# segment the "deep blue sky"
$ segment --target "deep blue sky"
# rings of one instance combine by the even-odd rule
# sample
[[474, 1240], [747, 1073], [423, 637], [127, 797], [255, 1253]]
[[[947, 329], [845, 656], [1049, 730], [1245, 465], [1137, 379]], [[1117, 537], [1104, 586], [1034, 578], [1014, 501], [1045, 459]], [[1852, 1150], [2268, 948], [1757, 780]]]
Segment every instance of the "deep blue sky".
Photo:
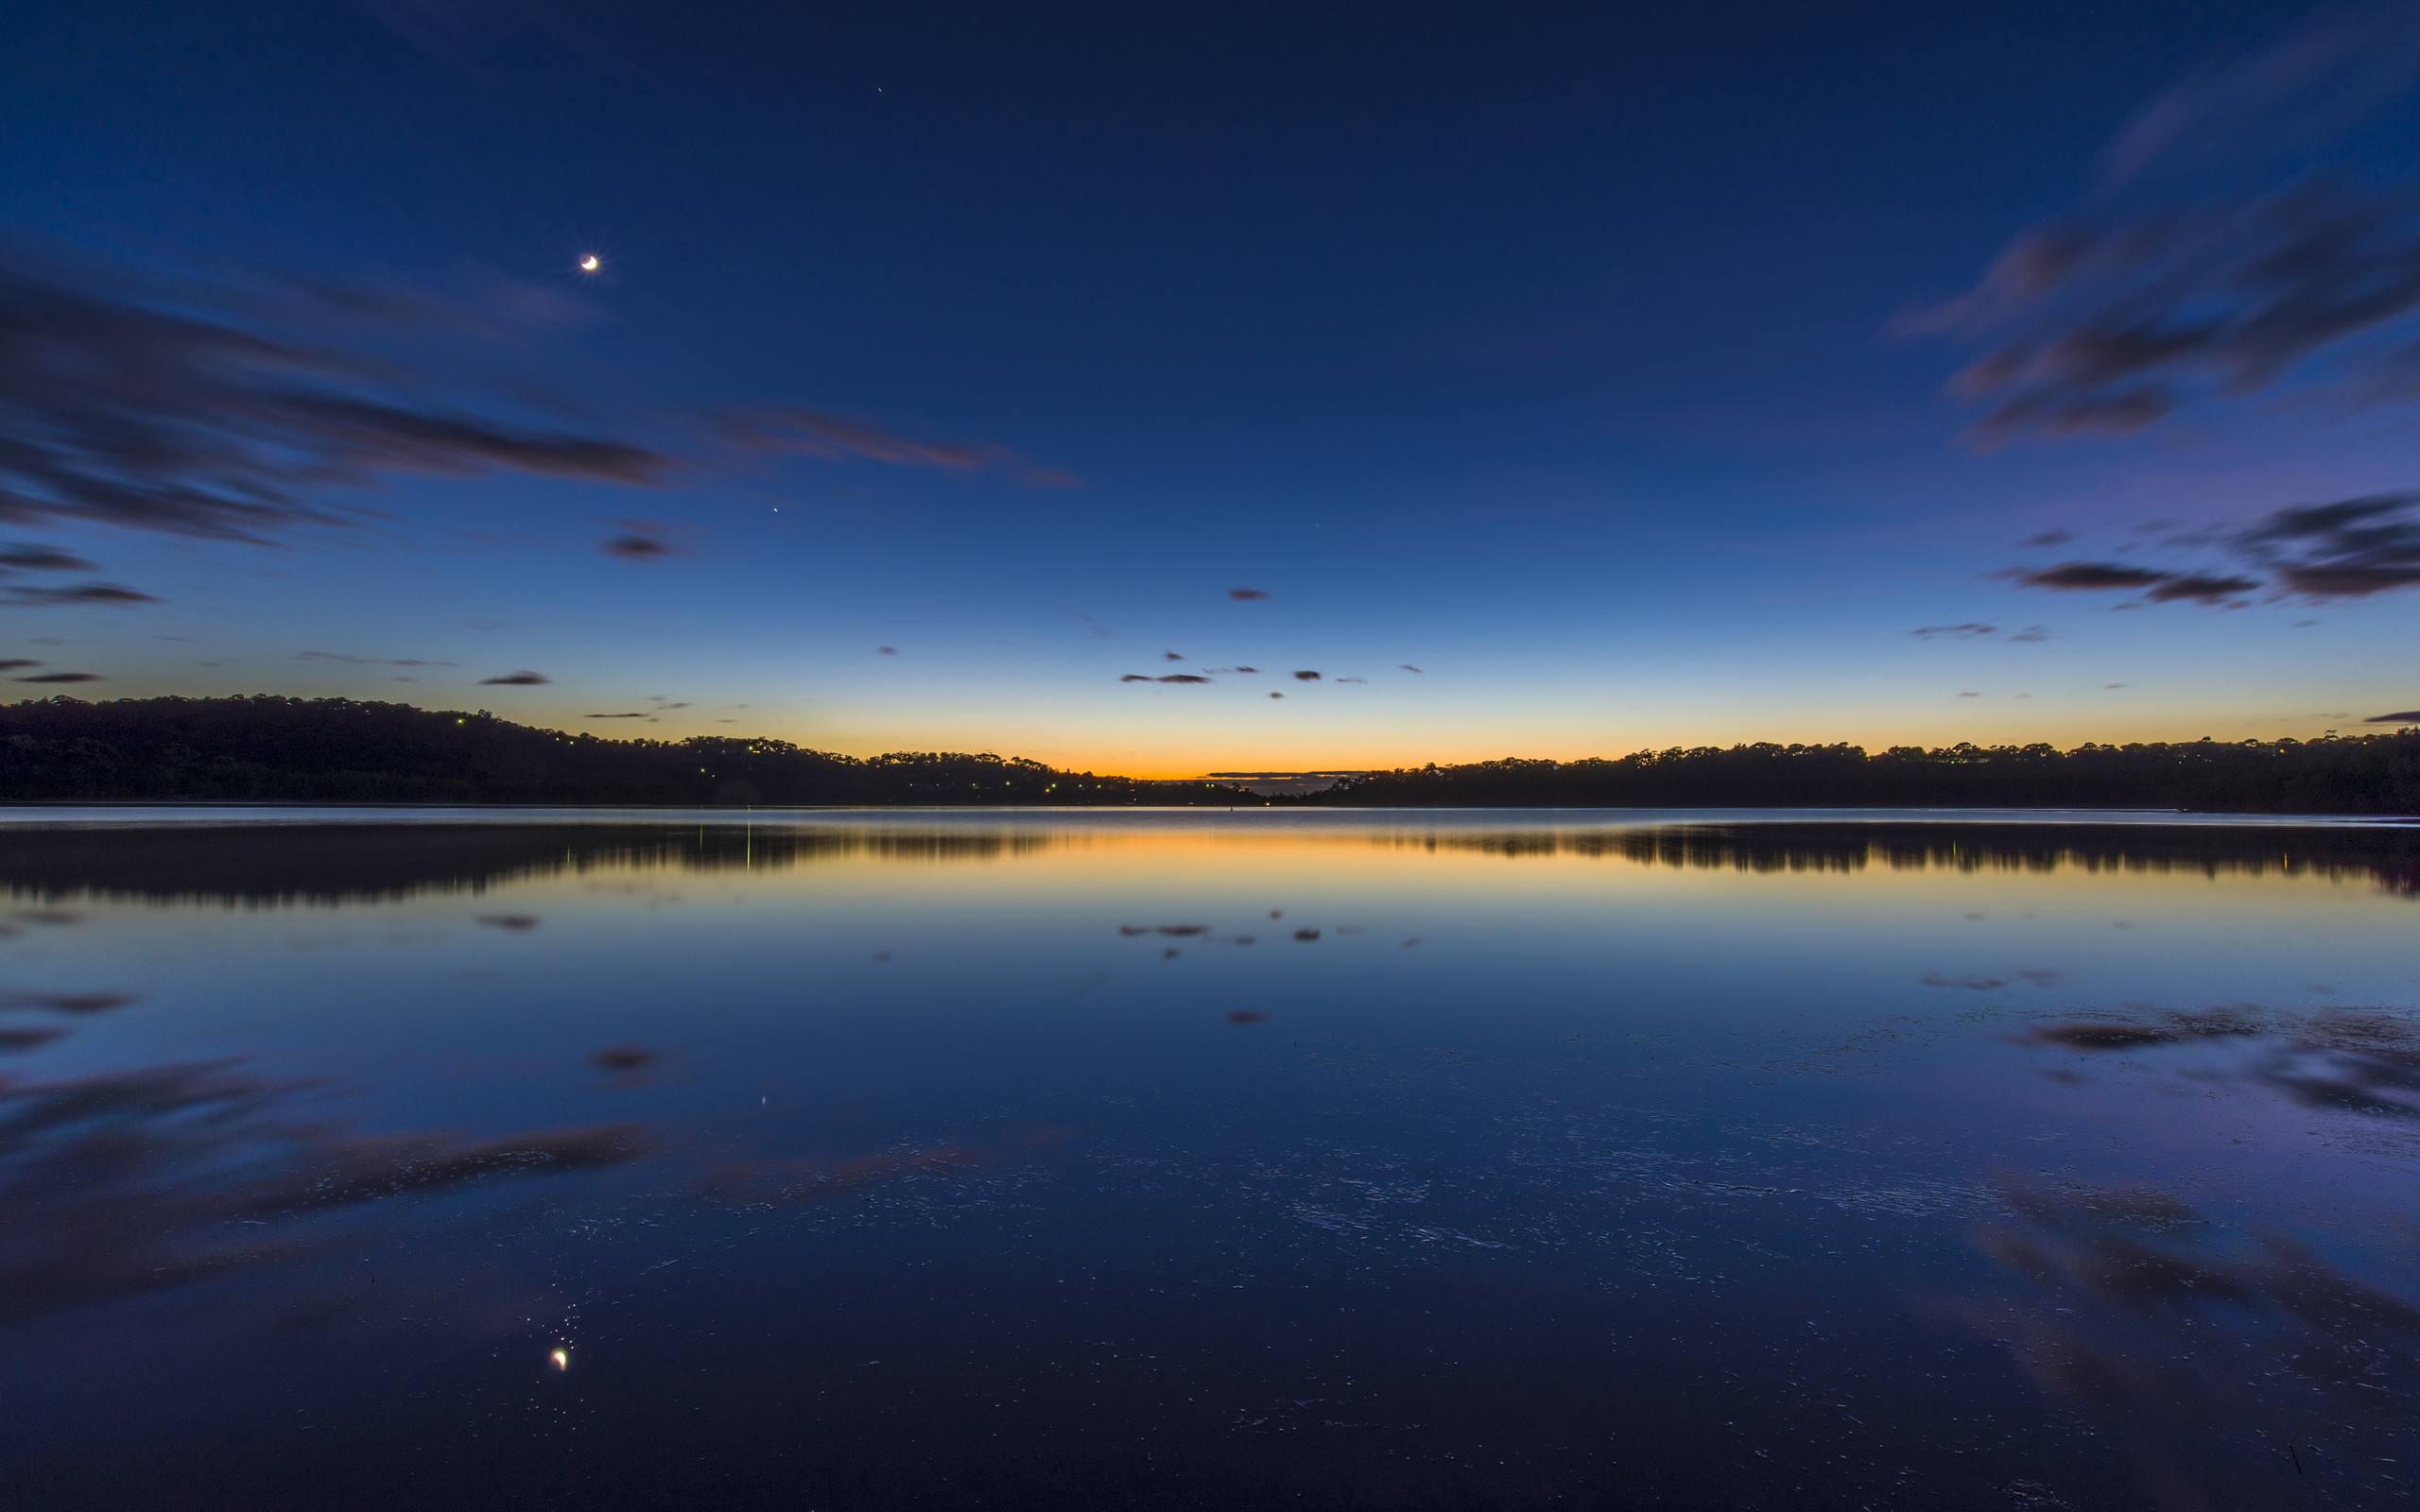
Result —
[[[1333, 767], [1760, 738], [1915, 742], [2311, 734], [2420, 704], [2395, 502], [2363, 516], [2388, 538], [2246, 538], [2273, 511], [2413, 486], [2412, 407], [2383, 383], [2417, 292], [2241, 381], [2256, 319], [2176, 360], [2183, 398], [2123, 422], [1992, 421], [1994, 398], [1948, 387], [1962, 368], [2038, 324], [2058, 333], [2244, 320], [2267, 297], [2208, 268], [2279, 233], [2262, 197], [2332, 172], [2381, 239], [2370, 274], [2412, 255], [2397, 144], [2412, 141], [2409, 12], [2205, 4], [1681, 8], [543, 6], [464, 4], [21, 6], [0, 61], [0, 199], [14, 263], [51, 285], [359, 358], [327, 384], [422, 411], [644, 448], [649, 465], [537, 477], [515, 453], [346, 432], [342, 467], [279, 482], [288, 512], [235, 539], [58, 499], [20, 473], [4, 539], [60, 548], [157, 603], [53, 603], [57, 573], [21, 572], [0, 654], [105, 678], [77, 696], [269, 691], [400, 698], [612, 733], [767, 732], [834, 749], [977, 748], [1146, 773]], [[2192, 298], [2147, 307], [2130, 266], [1994, 320], [1906, 318], [1956, 298], [2031, 227], [2155, 225], [2162, 211], [2216, 220], [2163, 250]], [[260, 440], [249, 404], [112, 375], [96, 393]], [[341, 320], [302, 296], [322, 284], [411, 296], [418, 315]], [[2083, 561], [2144, 574], [2117, 590], [2029, 586], [2007, 575]], [[736, 444], [731, 416], [777, 413], [802, 451]], [[2351, 592], [2303, 568], [2362, 552], [2387, 574]], [[637, 559], [600, 548], [632, 533], [666, 549]]]

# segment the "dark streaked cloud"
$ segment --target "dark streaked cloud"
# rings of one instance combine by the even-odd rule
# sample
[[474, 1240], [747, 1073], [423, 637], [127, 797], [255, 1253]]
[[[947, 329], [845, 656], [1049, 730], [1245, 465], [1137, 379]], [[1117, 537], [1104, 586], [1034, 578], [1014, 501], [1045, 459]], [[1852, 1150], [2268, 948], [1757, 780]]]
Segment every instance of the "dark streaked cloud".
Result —
[[85, 606], [126, 607], [161, 602], [155, 595], [121, 585], [96, 582], [60, 588], [20, 587], [9, 589], [0, 603], [24, 607], [69, 607]]
[[1270, 599], [1271, 595], [1265, 591], [1254, 588], [1238, 587], [1229, 589], [1226, 593], [1230, 599], [1237, 601], [1263, 601]]
[[2069, 543], [2078, 538], [2074, 532], [2063, 529], [2051, 529], [2037, 534], [2020, 542], [2021, 546], [2029, 548], [2048, 548]]
[[450, 324], [424, 318], [432, 304], [365, 288], [339, 312], [293, 281], [158, 287], [88, 262], [71, 267], [0, 246], [0, 520], [20, 523], [67, 519], [183, 535], [265, 542], [302, 525], [351, 524], [361, 512], [334, 500], [400, 474], [471, 475], [506, 472], [622, 484], [657, 484], [669, 472], [669, 457], [641, 442], [523, 421], [485, 381], [485, 356], [406, 363], [395, 353], [434, 332], [474, 330], [478, 311]]
[[2151, 589], [2175, 576], [2160, 569], [2104, 562], [2077, 561], [2036, 570], [2015, 570], [2011, 574], [2019, 586], [2066, 591], [2100, 591]]
[[1297, 670], [1292, 673], [1292, 677], [1298, 681], [1321, 681], [1322, 674], [1315, 670]]
[[2372, 724], [2420, 724], [2420, 710], [2408, 710], [2367, 717], [2364, 722]]
[[659, 535], [631, 530], [607, 539], [599, 547], [606, 554], [629, 560], [639, 561], [658, 560], [679, 554], [677, 547]]
[[[2420, 316], [2420, 197], [2410, 184], [2373, 185], [2325, 168], [2342, 134], [2420, 80], [2420, 12], [2401, 7], [2298, 30], [2260, 52], [2180, 85], [2146, 104], [2106, 147], [2101, 188], [2063, 217], [2017, 236], [1965, 294], [1896, 321], [1900, 331], [1955, 335], [1983, 347], [1952, 383], [1953, 392], [1984, 407], [1970, 435], [1986, 445], [2030, 437], [2136, 432], [2198, 401], [2243, 399], [2319, 369], [2348, 402], [2395, 388], [2394, 343]], [[2190, 172], [2191, 198], [2177, 195], [2178, 183], [2147, 181]]]
[[2217, 604], [2238, 598], [2262, 587], [2258, 580], [2236, 576], [2195, 574], [2172, 575], [2150, 590], [2149, 598], [2160, 602], [2189, 601], [2206, 604]]
[[618, 713], [594, 713], [586, 714], [582, 717], [589, 720], [624, 719], [650, 719], [654, 716], [643, 712], [620, 712]]
[[2013, 568], [1998, 574], [2022, 587], [2077, 591], [2141, 591], [2140, 603], [2191, 602], [2227, 608], [2242, 608], [2247, 596], [2268, 587], [2286, 596], [2313, 600], [2358, 598], [2420, 587], [2420, 492], [2376, 494], [2276, 509], [2249, 526], [2230, 533], [2214, 529], [2174, 539], [2168, 544], [2200, 550], [2216, 549], [2231, 558], [2225, 566], [2181, 570], [2109, 561], [2073, 561], [2042, 568]]
[[58, 548], [29, 543], [17, 543], [0, 549], [0, 569], [14, 571], [55, 571], [86, 572], [95, 570], [95, 563]]
[[1966, 622], [1959, 624], [1920, 627], [1910, 632], [1917, 637], [1927, 639], [1948, 637], [1971, 639], [1996, 633], [1998, 626], [1975, 622]]
[[0, 659], [0, 671], [9, 671], [39, 666], [43, 664], [40, 661], [27, 659]]
[[100, 675], [82, 672], [57, 672], [20, 678], [16, 681], [28, 684], [69, 684], [92, 682], [105, 680]]
[[533, 671], [520, 670], [511, 673], [481, 679], [481, 686], [525, 686], [547, 684], [550, 679], [545, 675]]
[[2273, 570], [2280, 586], [2299, 596], [2317, 599], [2363, 597], [2420, 586], [2420, 493], [2407, 491], [2371, 495], [2279, 509], [2236, 538], [2235, 546], [2251, 560]]
[[2027, 627], [2008, 638], [2010, 644], [2041, 644], [2050, 639], [2050, 634], [2047, 627], [2035, 625]]
[[1419, 666], [1408, 663], [1399, 663], [1399, 669], [1406, 672], [1415, 674], [1423, 674], [1423, 669]]

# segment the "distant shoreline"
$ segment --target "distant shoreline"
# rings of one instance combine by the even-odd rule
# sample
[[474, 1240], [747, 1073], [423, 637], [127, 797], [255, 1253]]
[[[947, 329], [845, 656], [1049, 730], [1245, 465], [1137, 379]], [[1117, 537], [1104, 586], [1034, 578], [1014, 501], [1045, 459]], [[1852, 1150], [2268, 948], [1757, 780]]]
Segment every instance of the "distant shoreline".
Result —
[[61, 696], [0, 706], [0, 804], [234, 804], [450, 808], [569, 807], [744, 812], [752, 808], [1366, 808], [2138, 811], [2277, 816], [2420, 817], [2420, 730], [2275, 741], [1897, 747], [1759, 743], [1570, 761], [1515, 759], [1357, 773], [1314, 793], [1258, 793], [1228, 781], [1140, 779], [1065, 770], [993, 753], [900, 752], [863, 758], [819, 751], [768, 736], [614, 739], [519, 725], [484, 712], [428, 711], [403, 704], [260, 696], [87, 702]]

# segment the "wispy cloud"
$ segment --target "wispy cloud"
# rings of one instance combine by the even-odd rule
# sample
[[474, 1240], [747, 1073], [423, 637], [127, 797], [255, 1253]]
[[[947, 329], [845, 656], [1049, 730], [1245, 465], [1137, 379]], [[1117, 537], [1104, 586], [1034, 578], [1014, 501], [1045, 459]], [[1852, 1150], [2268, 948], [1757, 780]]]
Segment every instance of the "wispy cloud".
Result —
[[509, 413], [473, 356], [411, 361], [400, 354], [436, 331], [472, 329], [426, 318], [433, 302], [367, 288], [341, 301], [295, 280], [161, 286], [92, 263], [66, 266], [3, 246], [0, 252], [0, 521], [79, 520], [192, 536], [266, 542], [302, 524], [352, 523], [361, 511], [332, 501], [407, 472], [462, 476], [504, 472], [622, 484], [660, 483], [671, 468], [666, 454], [638, 440], [545, 425]]
[[0, 549], [0, 571], [53, 571], [88, 572], [95, 570], [95, 563], [58, 548], [29, 543], [18, 543]]
[[117, 584], [96, 582], [59, 588], [20, 586], [8, 589], [0, 603], [29, 607], [70, 607], [84, 606], [129, 607], [161, 602], [153, 594]]
[[627, 519], [614, 522], [621, 531], [602, 541], [600, 548], [604, 553], [628, 560], [645, 562], [660, 560], [686, 553], [670, 539], [669, 527], [649, 521]]
[[2377, 185], [2330, 168], [2348, 132], [2420, 84], [2420, 11], [2404, 6], [2307, 26], [2239, 60], [2204, 72], [2146, 103], [2105, 147], [2100, 185], [2066, 215], [2018, 235], [1968, 291], [1894, 321], [1899, 332], [1950, 335], [1980, 344], [1980, 353], [1956, 375], [1952, 390], [1983, 408], [1970, 434], [1986, 446], [2031, 437], [2139, 432], [2191, 404], [2248, 398], [2323, 365], [2347, 399], [2395, 387], [2395, 361], [2387, 345], [2420, 316], [2420, 196], [2410, 183]]
[[957, 472], [999, 472], [1031, 487], [1070, 487], [1080, 481], [1063, 472], [1035, 465], [1004, 447], [982, 442], [931, 440], [912, 438], [873, 421], [808, 408], [789, 406], [753, 406], [726, 412], [715, 418], [716, 428], [726, 441], [744, 450]]

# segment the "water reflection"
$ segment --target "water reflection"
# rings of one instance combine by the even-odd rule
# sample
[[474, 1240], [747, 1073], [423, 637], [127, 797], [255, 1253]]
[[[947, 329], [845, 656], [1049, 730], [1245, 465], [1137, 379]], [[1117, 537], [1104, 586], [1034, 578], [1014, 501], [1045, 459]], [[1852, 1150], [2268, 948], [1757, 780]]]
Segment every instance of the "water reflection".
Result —
[[0, 1325], [56, 1309], [200, 1283], [243, 1268], [299, 1257], [344, 1240], [337, 1219], [353, 1210], [431, 1196], [474, 1183], [589, 1171], [629, 1162], [644, 1150], [638, 1128], [624, 1125], [548, 1130], [470, 1142], [437, 1134], [366, 1134], [306, 1106], [316, 1083], [265, 1078], [233, 1062], [166, 1065], [0, 1087], [0, 1208], [10, 1215], [0, 1247]]
[[[1670, 826], [1469, 816], [1450, 821], [1300, 825], [1243, 821], [1231, 833], [1206, 832], [1200, 823], [1108, 827], [991, 823], [975, 815], [947, 825], [832, 817], [801, 823], [709, 824], [379, 822], [216, 824], [203, 829], [0, 825], [0, 885], [15, 899], [57, 900], [79, 895], [265, 904], [370, 902], [455, 890], [477, 895], [522, 880], [569, 876], [606, 878], [650, 871], [774, 873], [820, 864], [884, 862], [922, 865], [1013, 861], [1074, 850], [1160, 850], [1170, 857], [1257, 846], [1292, 850], [1484, 854], [1515, 860], [1571, 858], [1684, 869], [1843, 874], [1887, 871], [2141, 873], [2372, 880], [2384, 889], [2420, 898], [2420, 827], [1962, 823], [1869, 825], [1714, 823]], [[19, 908], [10, 918], [41, 924], [72, 924], [80, 916], [67, 908]], [[532, 915], [487, 913], [480, 921], [508, 931], [537, 927]]]
[[[2217, 1043], [2232, 1053], [2216, 1058], [2205, 1056], [2183, 1063], [2183, 1069], [2199, 1077], [2229, 1076], [2256, 1082], [2313, 1108], [2398, 1120], [2420, 1120], [2420, 1025], [2401, 1012], [2337, 1010], [2316, 1015], [2278, 1015], [2245, 1006], [2167, 1013], [2126, 1021], [2053, 1023], [2030, 1031], [2031, 1041], [2102, 1056]], [[2155, 1067], [2158, 1057], [2134, 1057]]]
[[1651, 826], [1481, 815], [1265, 825], [897, 816], [725, 825], [387, 823], [0, 831], [0, 884], [16, 899], [0, 958], [0, 1412], [16, 1429], [11, 1497], [28, 1505], [499, 1505], [612, 1500], [642, 1485], [693, 1505], [794, 1496], [829, 1505], [1966, 1505], [2228, 1507], [2403, 1504], [2420, 1347], [2420, 1034], [2408, 831], [1988, 825]]
[[[2162, 1191], [2138, 1188], [2058, 1190], [2014, 1182], [2002, 1192], [2008, 1217], [1975, 1229], [1976, 1246], [2034, 1292], [2012, 1313], [2005, 1297], [1960, 1308], [1969, 1325], [2005, 1342], [2014, 1362], [2061, 1409], [2074, 1413], [2077, 1431], [2123, 1436], [2132, 1462], [2122, 1500], [2176, 1510], [2288, 1504], [2303, 1500], [2361, 1506], [2408, 1502], [2413, 1483], [2400, 1457], [2411, 1435], [2405, 1405], [2420, 1385], [2420, 1307], [2344, 1272], [2314, 1248], [2276, 1231], [2246, 1231]], [[2233, 1442], [2234, 1453], [2193, 1452], [2214, 1430]]]

